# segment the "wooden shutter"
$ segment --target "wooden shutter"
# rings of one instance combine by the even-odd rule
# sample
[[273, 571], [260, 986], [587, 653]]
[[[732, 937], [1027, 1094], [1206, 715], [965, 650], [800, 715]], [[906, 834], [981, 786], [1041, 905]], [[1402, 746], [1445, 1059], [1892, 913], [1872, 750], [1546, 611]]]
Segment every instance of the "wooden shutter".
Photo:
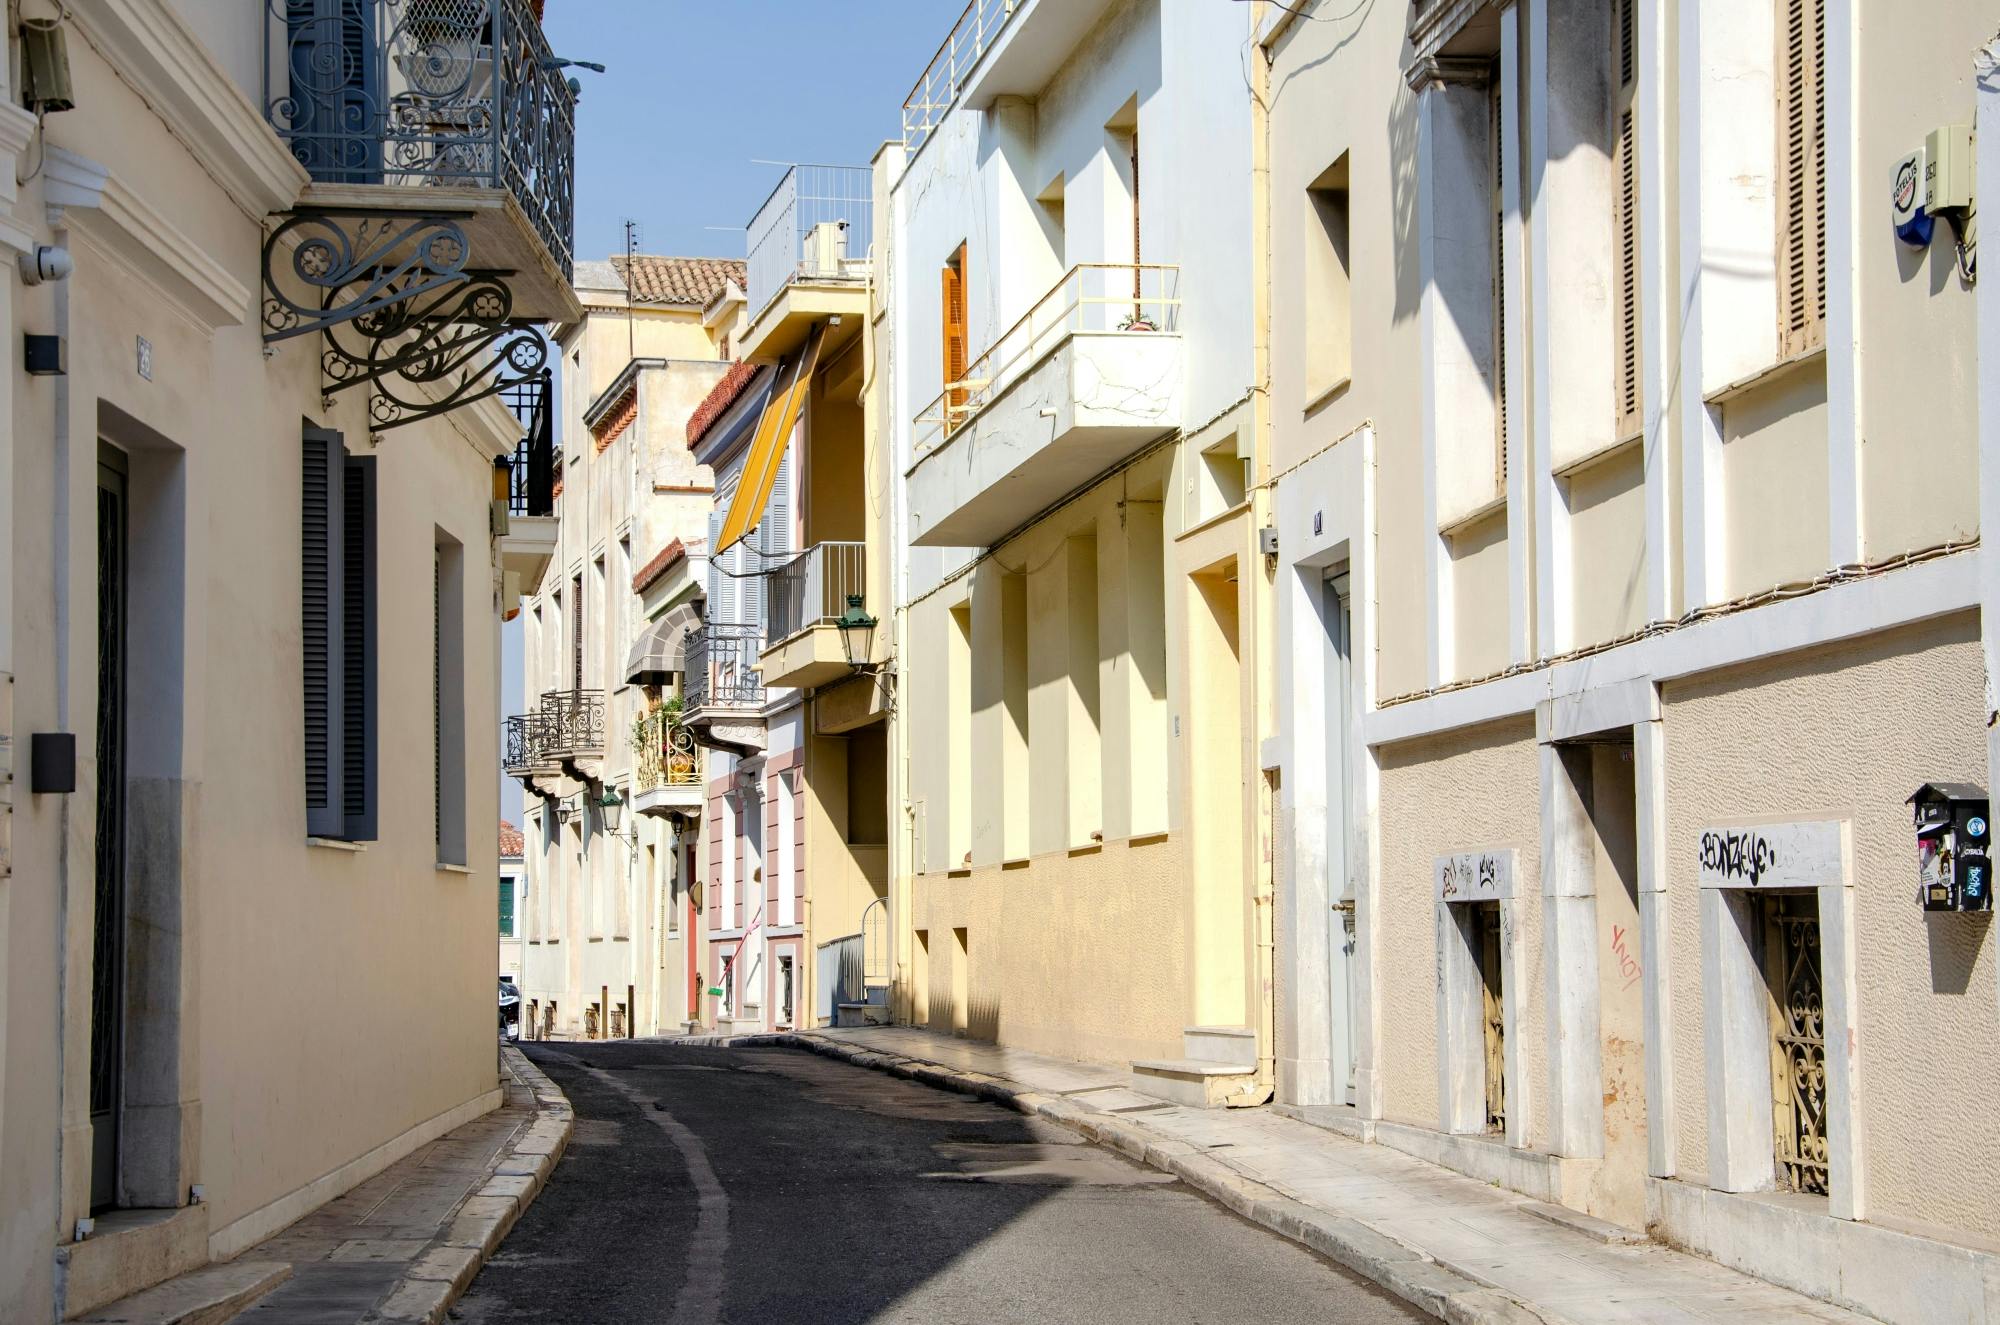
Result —
[[377, 670], [376, 519], [375, 463], [373, 458], [349, 456], [343, 459], [341, 638], [340, 649], [342, 675], [340, 748], [342, 761], [341, 796], [345, 822], [343, 836], [352, 841], [371, 841], [377, 838]]
[[571, 588], [571, 642], [572, 646], [571, 669], [572, 691], [583, 690], [584, 674], [585, 599], [583, 577], [579, 574], [573, 578]]
[[303, 641], [303, 722], [307, 831], [310, 836], [337, 838], [345, 833], [341, 789], [342, 763], [335, 752], [341, 725], [343, 671], [339, 652], [342, 592], [340, 527], [344, 485], [339, 479], [344, 454], [340, 434], [307, 426], [302, 439], [301, 598]]
[[1504, 246], [1507, 172], [1504, 157], [1504, 118], [1506, 113], [1499, 70], [1496, 64], [1492, 74], [1489, 97], [1492, 170], [1491, 195], [1493, 202], [1493, 296], [1492, 305], [1494, 356], [1495, 447], [1496, 494], [1505, 496], [1508, 484], [1508, 455], [1506, 321], [1506, 276], [1504, 262]]
[[942, 270], [943, 366], [946, 391], [946, 433], [952, 432], [961, 420], [960, 414], [967, 400], [966, 390], [951, 386], [966, 377], [969, 364], [969, 345], [966, 308], [966, 245], [962, 244]]
[[1636, 130], [1638, 57], [1635, 0], [1618, 0], [1614, 10], [1614, 62], [1612, 181], [1614, 193], [1613, 241], [1615, 270], [1613, 310], [1616, 406], [1614, 436], [1622, 441], [1643, 431], [1642, 361], [1639, 304], [1639, 243], [1638, 144]]
[[1778, 0], [1778, 123], [1777, 200], [1779, 347], [1781, 357], [1799, 354], [1823, 345], [1826, 302], [1825, 238], [1826, 222], [1823, 65], [1825, 17], [1823, 0]]

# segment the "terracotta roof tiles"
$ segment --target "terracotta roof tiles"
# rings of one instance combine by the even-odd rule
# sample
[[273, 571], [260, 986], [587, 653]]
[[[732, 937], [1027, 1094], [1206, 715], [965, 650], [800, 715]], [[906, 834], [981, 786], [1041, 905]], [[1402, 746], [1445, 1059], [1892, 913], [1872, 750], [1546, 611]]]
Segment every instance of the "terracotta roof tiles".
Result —
[[499, 826], [499, 855], [503, 858], [518, 858], [524, 856], [524, 837], [522, 832], [508, 821], [501, 820]]
[[704, 308], [732, 282], [742, 286], [747, 278], [747, 265], [743, 260], [633, 255], [629, 263], [624, 254], [617, 254], [610, 259], [612, 266], [626, 282], [634, 302]]
[[687, 430], [688, 444], [691, 449], [696, 446], [746, 390], [757, 375], [760, 365], [749, 361], [737, 361], [690, 417]]

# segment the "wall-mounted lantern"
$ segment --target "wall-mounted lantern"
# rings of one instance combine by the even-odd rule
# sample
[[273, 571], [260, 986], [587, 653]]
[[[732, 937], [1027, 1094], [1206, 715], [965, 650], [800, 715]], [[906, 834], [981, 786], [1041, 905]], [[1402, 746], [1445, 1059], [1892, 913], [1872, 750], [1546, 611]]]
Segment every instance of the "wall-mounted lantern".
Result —
[[872, 662], [874, 636], [879, 622], [864, 610], [862, 595], [848, 595], [847, 609], [837, 620], [847, 661], [850, 666], [859, 669], [868, 667]]

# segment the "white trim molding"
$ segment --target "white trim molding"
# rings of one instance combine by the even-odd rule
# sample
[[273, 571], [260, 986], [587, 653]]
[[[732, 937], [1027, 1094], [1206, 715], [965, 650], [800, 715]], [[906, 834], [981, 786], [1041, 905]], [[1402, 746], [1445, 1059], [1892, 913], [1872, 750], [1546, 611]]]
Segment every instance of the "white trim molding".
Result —
[[311, 178], [268, 125], [263, 116], [193, 32], [169, 0], [96, 0], [72, 7], [72, 21], [81, 36], [106, 59], [164, 121], [197, 160], [254, 219], [291, 209]]
[[142, 273], [200, 324], [210, 329], [241, 324], [252, 316], [255, 294], [192, 238], [185, 234], [103, 165], [63, 148], [46, 147], [44, 198], [51, 229], [75, 228], [97, 241]]

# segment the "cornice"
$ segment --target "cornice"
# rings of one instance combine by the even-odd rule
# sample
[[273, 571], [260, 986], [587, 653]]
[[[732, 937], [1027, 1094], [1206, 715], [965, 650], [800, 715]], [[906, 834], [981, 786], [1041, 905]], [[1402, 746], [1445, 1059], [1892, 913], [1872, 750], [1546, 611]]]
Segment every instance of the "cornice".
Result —
[[1465, 57], [1427, 56], [1417, 59], [1405, 72], [1406, 81], [1413, 91], [1420, 93], [1434, 86], [1458, 86], [1480, 88], [1487, 86], [1491, 78], [1491, 59], [1481, 56]]
[[253, 292], [207, 252], [101, 164], [60, 147], [48, 146], [43, 168], [44, 198], [50, 228], [76, 227], [107, 245], [179, 303], [191, 317], [210, 329], [246, 322], [253, 305]]
[[257, 217], [291, 209], [310, 176], [167, 0], [93, 0], [70, 9], [74, 26], [167, 123], [206, 170], [226, 188], [237, 203]]

